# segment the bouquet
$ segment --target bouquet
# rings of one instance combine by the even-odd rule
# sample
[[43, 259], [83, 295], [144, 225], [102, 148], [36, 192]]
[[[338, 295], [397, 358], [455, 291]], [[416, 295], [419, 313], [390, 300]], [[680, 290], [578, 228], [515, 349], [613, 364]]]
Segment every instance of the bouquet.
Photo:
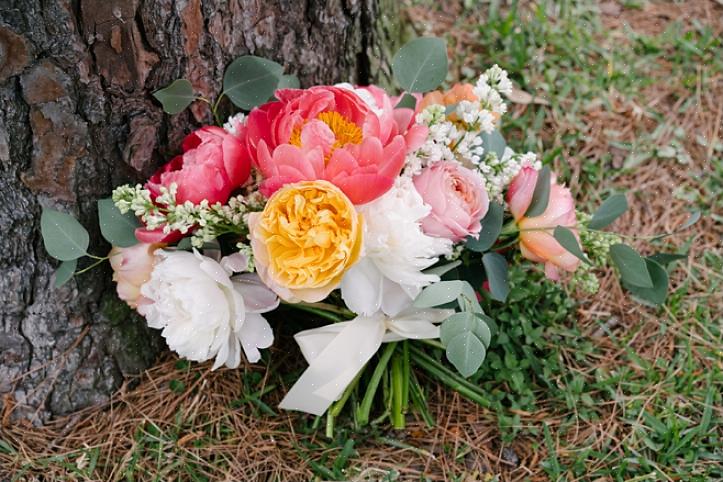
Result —
[[[207, 102], [218, 125], [202, 127], [186, 136], [181, 151], [143, 184], [120, 186], [98, 204], [101, 233], [113, 247], [106, 258], [88, 254], [88, 233], [72, 216], [45, 208], [41, 222], [47, 252], [62, 262], [56, 273], [57, 286], [109, 259], [119, 297], [144, 316], [149, 326], [160, 330], [170, 349], [192, 361], [213, 360], [213, 368], [238, 368], [243, 359], [256, 363], [274, 340], [274, 330], [265, 315], [283, 304], [330, 323], [298, 332], [294, 336], [308, 367], [286, 394], [279, 407], [321, 415], [328, 411], [332, 423], [352, 395], [357, 402], [355, 420], [364, 425], [381, 384], [385, 409], [395, 427], [403, 427], [408, 404], [423, 405], [423, 395], [409, 361], [474, 400], [479, 389], [466, 379], [478, 370], [496, 333], [495, 311], [509, 293], [508, 266], [522, 263], [574, 288], [595, 292], [598, 286], [596, 274], [611, 262], [626, 290], [643, 303], [662, 304], [668, 289], [668, 264], [684, 255], [664, 253], [643, 257], [618, 236], [603, 230], [628, 209], [624, 193], [611, 195], [592, 216], [577, 210], [570, 191], [535, 152], [513, 152], [500, 133], [513, 85], [506, 72], [494, 64], [473, 83], [457, 84], [445, 91], [435, 90], [447, 77], [447, 47], [441, 39], [419, 37], [402, 48], [391, 63], [401, 94], [394, 96], [379, 87], [344, 84], [298, 88], [298, 80], [272, 61], [252, 56], [238, 57], [225, 71], [222, 94], [214, 102], [196, 96], [190, 83], [182, 78], [154, 94], [169, 115], [180, 112], [195, 100]], [[240, 109], [221, 126], [219, 107], [224, 96]], [[78, 270], [78, 259], [90, 257], [88, 267]], [[445, 352], [446, 361], [428, 352]], [[693, 215], [681, 230], [697, 220]]]

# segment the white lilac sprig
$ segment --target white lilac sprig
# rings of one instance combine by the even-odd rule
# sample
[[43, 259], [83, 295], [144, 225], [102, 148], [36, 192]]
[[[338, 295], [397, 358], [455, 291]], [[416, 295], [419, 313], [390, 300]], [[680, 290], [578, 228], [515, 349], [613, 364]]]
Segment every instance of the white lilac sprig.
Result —
[[482, 158], [477, 166], [485, 181], [485, 185], [490, 199], [492, 199], [500, 201], [504, 190], [524, 166], [529, 166], [537, 170], [542, 169], [542, 164], [535, 153], [529, 152], [523, 154], [514, 152], [510, 147], [506, 147], [502, 157], [500, 159], [495, 152], [487, 152]]
[[205, 200], [198, 204], [187, 201], [180, 204], [176, 203], [177, 186], [173, 182], [169, 188], [161, 187], [155, 202], [151, 201], [150, 191], [139, 185], [134, 187], [126, 185], [115, 189], [113, 193], [113, 200], [122, 214], [131, 211], [143, 221], [147, 229], [152, 230], [160, 228], [167, 234], [176, 230], [183, 234], [192, 233], [191, 242], [194, 247], [200, 247], [222, 235], [231, 233], [245, 236], [248, 232], [247, 218], [249, 213], [262, 210], [264, 205], [263, 197], [259, 192], [231, 197], [226, 204], [216, 203], [210, 204]]

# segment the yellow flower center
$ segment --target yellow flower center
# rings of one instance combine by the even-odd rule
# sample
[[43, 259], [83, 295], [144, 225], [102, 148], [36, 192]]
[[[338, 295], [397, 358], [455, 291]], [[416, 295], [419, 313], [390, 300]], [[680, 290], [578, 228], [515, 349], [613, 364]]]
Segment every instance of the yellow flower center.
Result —
[[[326, 124], [335, 136], [335, 141], [330, 151], [326, 157], [326, 162], [334, 150], [347, 144], [359, 144], [363, 141], [362, 129], [339, 113], [334, 111], [329, 111], [318, 114], [317, 119]], [[294, 128], [289, 139], [288, 143], [301, 148], [301, 134], [303, 124]]]
[[348, 198], [336, 187], [325, 181], [310, 181], [287, 185], [270, 198], [263, 212], [255, 234], [265, 241], [268, 254], [270, 275], [280, 284], [290, 289], [315, 288], [339, 281], [342, 274], [357, 259], [361, 243], [361, 220]]

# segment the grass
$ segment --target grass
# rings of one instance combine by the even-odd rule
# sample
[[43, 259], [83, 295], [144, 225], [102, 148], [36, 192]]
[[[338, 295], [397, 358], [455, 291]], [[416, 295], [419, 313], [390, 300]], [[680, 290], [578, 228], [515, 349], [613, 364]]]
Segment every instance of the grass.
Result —
[[[623, 234], [646, 235], [669, 230], [686, 219], [688, 211], [701, 210], [704, 216], [694, 230], [671, 238], [677, 249], [691, 253], [689, 259], [671, 267], [671, 294], [665, 306], [654, 310], [630, 301], [610, 273], [603, 273], [599, 294], [567, 293], [564, 287], [540, 281], [540, 273], [517, 270], [510, 276], [534, 280], [517, 286], [497, 318], [498, 331], [484, 366], [471, 380], [486, 394], [481, 407], [463, 400], [459, 395], [425, 377], [410, 386], [410, 399], [427, 399], [430, 413], [410, 413], [406, 432], [390, 430], [386, 421], [355, 430], [353, 421], [337, 418], [334, 439], [324, 437], [324, 419], [275, 411], [275, 404], [293, 380], [281, 376], [298, 354], [277, 347], [268, 357], [269, 371], [261, 367], [210, 372], [209, 367], [169, 359], [126, 385], [108, 405], [41, 428], [4, 425], [0, 443], [0, 468], [19, 481], [40, 474], [53, 480], [407, 480], [700, 481], [723, 480], [723, 274], [723, 196], [723, 103], [723, 5], [701, 0], [674, 3], [627, 1], [593, 3], [583, 0], [520, 2], [447, 2], [443, 11], [427, 0], [409, 5], [408, 14], [418, 34], [446, 35], [454, 61], [449, 80], [468, 79], [495, 62], [508, 69], [517, 86], [533, 97], [512, 105], [506, 136], [514, 149], [540, 151], [572, 188], [580, 207], [592, 209], [611, 191], [628, 191], [632, 210], [614, 226]], [[662, 242], [650, 248], [635, 246], [649, 252], [666, 248]]]

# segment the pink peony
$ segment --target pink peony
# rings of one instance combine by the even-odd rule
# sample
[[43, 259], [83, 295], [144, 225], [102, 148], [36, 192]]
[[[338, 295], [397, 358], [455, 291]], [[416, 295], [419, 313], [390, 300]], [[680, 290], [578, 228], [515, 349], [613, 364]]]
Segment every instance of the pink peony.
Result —
[[327, 180], [341, 189], [354, 204], [364, 204], [377, 198], [390, 189], [403, 166], [406, 154], [419, 143], [417, 138], [426, 136], [426, 128], [410, 126], [413, 113], [395, 115], [391, 106], [384, 106], [375, 113], [353, 90], [337, 87], [317, 86], [306, 90], [282, 89], [276, 92], [277, 100], [254, 109], [249, 115], [245, 135], [247, 148], [264, 179], [259, 189], [268, 197], [285, 184], [306, 180]]
[[414, 178], [414, 184], [426, 204], [431, 206], [431, 213], [422, 220], [422, 227], [425, 233], [432, 236], [447, 238], [455, 242], [460, 241], [468, 236], [478, 237], [481, 227], [480, 221], [485, 215], [489, 207], [489, 201], [483, 180], [479, 174], [453, 162], [438, 162], [426, 168]]
[[[218, 127], [206, 126], [188, 135], [182, 143], [183, 154], [177, 156], [158, 170], [148, 181], [145, 186], [150, 192], [153, 200], [160, 194], [160, 187], [169, 188], [173, 182], [177, 185], [176, 203], [180, 204], [188, 201], [197, 204], [206, 199], [211, 204], [218, 202], [225, 203], [233, 191], [245, 184], [250, 172], [251, 162], [242, 141]], [[141, 242], [175, 242], [183, 236], [177, 232], [164, 234], [162, 228], [152, 231], [139, 227], [135, 235]]]
[[142, 285], [148, 281], [156, 261], [154, 254], [156, 250], [164, 246], [163, 244], [150, 244], [140, 243], [126, 249], [114, 246], [109, 253], [109, 261], [114, 272], [113, 279], [117, 285], [117, 291], [119, 298], [125, 301], [131, 308], [135, 308], [147, 301], [141, 294], [140, 290]]
[[[520, 229], [520, 248], [523, 256], [531, 261], [545, 263], [545, 272], [547, 277], [554, 280], [559, 280], [559, 269], [573, 271], [578, 267], [580, 260], [564, 248], [554, 239], [552, 232], [556, 226], [564, 226], [573, 229], [577, 225], [574, 202], [569, 189], [557, 184], [553, 176], [551, 183], [551, 187], [548, 205], [543, 214], [533, 217], [525, 217], [525, 213], [530, 205], [538, 176], [538, 171], [526, 165], [518, 174], [509, 186], [506, 198], [510, 209]], [[572, 229], [573, 233], [579, 238], [576, 230]]]

